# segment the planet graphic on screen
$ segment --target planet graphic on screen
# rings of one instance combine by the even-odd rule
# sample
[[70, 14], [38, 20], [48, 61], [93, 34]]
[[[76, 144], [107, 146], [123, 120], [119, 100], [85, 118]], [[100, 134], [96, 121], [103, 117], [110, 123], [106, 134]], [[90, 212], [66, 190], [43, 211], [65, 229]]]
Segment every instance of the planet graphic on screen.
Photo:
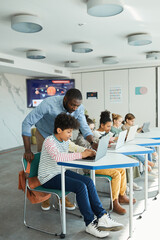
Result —
[[56, 93], [56, 88], [51, 86], [47, 88], [47, 94], [51, 96], [55, 95]]

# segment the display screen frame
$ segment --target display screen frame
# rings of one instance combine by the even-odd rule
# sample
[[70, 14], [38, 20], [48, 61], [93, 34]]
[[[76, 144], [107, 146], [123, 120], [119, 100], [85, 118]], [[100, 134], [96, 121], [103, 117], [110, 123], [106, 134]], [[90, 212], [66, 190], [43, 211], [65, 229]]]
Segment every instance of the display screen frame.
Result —
[[40, 104], [45, 98], [53, 96], [63, 95], [71, 88], [75, 88], [75, 80], [73, 79], [55, 79], [51, 78], [53, 79], [26, 79], [27, 98], [27, 108], [34, 108]]

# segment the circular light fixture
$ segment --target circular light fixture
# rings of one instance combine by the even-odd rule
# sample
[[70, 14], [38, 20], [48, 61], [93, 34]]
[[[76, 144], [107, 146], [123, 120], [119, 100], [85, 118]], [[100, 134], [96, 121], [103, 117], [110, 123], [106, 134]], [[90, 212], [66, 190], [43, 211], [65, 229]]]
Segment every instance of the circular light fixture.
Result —
[[102, 60], [104, 64], [117, 64], [119, 62], [116, 56], [106, 56], [108, 57], [103, 57]]
[[26, 53], [26, 57], [30, 59], [42, 59], [46, 58], [46, 55], [44, 51], [38, 50], [28, 50]]
[[93, 51], [93, 50], [90, 43], [81, 42], [79, 43], [73, 43], [72, 46], [72, 52], [79, 53], [88, 53]]
[[11, 22], [11, 28], [16, 31], [26, 33], [33, 33], [41, 31], [42, 29], [43, 28], [41, 23], [38, 17], [37, 16], [29, 15], [16, 15], [12, 17]]
[[92, 16], [99, 17], [107, 17], [116, 15], [122, 12], [123, 11], [123, 7], [121, 1], [117, 0], [88, 0], [87, 5], [87, 13]]
[[150, 35], [148, 34], [136, 34], [128, 36], [128, 44], [134, 46], [141, 46], [146, 45], [152, 43], [152, 40]]
[[160, 52], [156, 51], [158, 52], [154, 51], [156, 52], [150, 52], [146, 53], [146, 58], [150, 60], [156, 60], [160, 59]]
[[80, 66], [78, 62], [76, 61], [69, 61], [65, 62], [65, 67], [71, 68], [78, 67]]

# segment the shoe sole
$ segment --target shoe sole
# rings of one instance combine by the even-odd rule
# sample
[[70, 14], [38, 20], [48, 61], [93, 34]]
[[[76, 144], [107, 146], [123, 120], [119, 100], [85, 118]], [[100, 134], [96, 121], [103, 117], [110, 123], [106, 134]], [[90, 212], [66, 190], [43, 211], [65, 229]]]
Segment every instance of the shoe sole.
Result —
[[72, 208], [66, 207], [66, 210], [73, 211], [71, 210], [75, 210], [75, 207], [70, 207]]
[[117, 226], [115, 227], [107, 227], [109, 228], [103, 227], [98, 227], [99, 230], [104, 231], [118, 231], [124, 228], [122, 227], [124, 226]]
[[120, 215], [125, 215], [126, 213], [127, 212], [122, 213], [121, 211], [121, 213], [116, 211], [113, 209], [113, 213], [114, 212]]
[[44, 211], [46, 211], [50, 210], [50, 206], [46, 208], [45, 208], [41, 206], [41, 209]]

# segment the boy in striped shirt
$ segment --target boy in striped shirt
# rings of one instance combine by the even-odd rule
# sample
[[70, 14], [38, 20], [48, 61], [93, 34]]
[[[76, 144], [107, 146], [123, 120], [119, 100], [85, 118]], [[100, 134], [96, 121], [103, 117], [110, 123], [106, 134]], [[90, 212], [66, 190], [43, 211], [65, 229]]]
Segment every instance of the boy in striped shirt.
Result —
[[[80, 149], [81, 152], [68, 153], [69, 149], [69, 146], [71, 146], [70, 137], [71, 139], [73, 129], [77, 129], [79, 125], [78, 121], [73, 117], [64, 113], [60, 113], [55, 120], [54, 134], [46, 138], [43, 144], [40, 161], [38, 173], [38, 177], [40, 182], [45, 188], [56, 189], [61, 190], [61, 167], [56, 162], [63, 161], [71, 161], [76, 159], [80, 159], [95, 155], [95, 151], [88, 149], [80, 148], [79, 150], [76, 144], [75, 146], [78, 152]], [[65, 187], [66, 191], [70, 191], [75, 193], [78, 206], [82, 215], [83, 215], [86, 226], [86, 232], [87, 232], [97, 237], [101, 238], [105, 237], [109, 235], [109, 231], [114, 231], [122, 229], [123, 225], [112, 220], [109, 215], [103, 207], [98, 196], [95, 186], [93, 182], [90, 178], [69, 170], [65, 171]], [[94, 215], [97, 215], [98, 225], [94, 221]], [[73, 149], [73, 143], [72, 146]]]

